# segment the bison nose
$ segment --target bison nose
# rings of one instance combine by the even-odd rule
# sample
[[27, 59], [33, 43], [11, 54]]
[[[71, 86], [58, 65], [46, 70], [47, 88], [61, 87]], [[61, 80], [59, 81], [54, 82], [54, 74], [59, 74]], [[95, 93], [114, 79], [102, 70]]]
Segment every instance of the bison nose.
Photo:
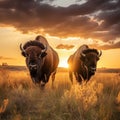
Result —
[[35, 64], [30, 64], [29, 66], [32, 71], [33, 69], [36, 70], [37, 69], [37, 65]]

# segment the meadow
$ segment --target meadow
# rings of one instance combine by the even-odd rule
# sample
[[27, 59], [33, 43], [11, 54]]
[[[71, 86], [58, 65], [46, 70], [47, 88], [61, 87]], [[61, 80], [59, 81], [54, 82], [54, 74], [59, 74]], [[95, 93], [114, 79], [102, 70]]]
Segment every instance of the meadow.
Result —
[[44, 90], [40, 90], [39, 85], [34, 85], [31, 80], [29, 74], [27, 70], [10, 70], [2, 68], [1, 70], [0, 68], [0, 119], [3, 120], [120, 120], [120, 74], [118, 73], [96, 73], [88, 83], [84, 82], [80, 85], [76, 82], [75, 77], [74, 80], [74, 84], [72, 85], [70, 81], [68, 76], [68, 72], [64, 71], [58, 71], [56, 75], [56, 78], [54, 84], [54, 88], [51, 87], [51, 78], [49, 81], [46, 85]]

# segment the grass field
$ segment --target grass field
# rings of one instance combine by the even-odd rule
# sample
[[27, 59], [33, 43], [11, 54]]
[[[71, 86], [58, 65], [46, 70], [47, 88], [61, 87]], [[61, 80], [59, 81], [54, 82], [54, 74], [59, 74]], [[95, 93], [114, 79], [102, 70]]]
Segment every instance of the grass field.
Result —
[[51, 78], [50, 80], [47, 84], [44, 90], [41, 90], [38, 85], [34, 85], [31, 80], [29, 76], [29, 74], [26, 70], [22, 71], [12, 71], [4, 69], [1, 69], [0, 74], [0, 119], [5, 120], [120, 120], [120, 74], [116, 73], [96, 73], [96, 75], [87, 83], [84, 82], [80, 85], [76, 83], [75, 78], [73, 86], [69, 80], [67, 72], [59, 72], [56, 74], [56, 78], [54, 84], [54, 90], [51, 86]]

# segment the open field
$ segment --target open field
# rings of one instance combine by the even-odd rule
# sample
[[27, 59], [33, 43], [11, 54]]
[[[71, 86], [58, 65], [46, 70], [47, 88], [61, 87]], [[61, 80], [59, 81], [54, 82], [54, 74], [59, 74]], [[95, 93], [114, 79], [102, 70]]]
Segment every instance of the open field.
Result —
[[68, 73], [64, 71], [58, 71], [56, 75], [56, 78], [54, 84], [54, 88], [51, 87], [51, 78], [50, 80], [47, 84], [44, 90], [41, 90], [38, 85], [34, 85], [30, 79], [28, 71], [24, 70], [16, 70], [0, 69], [0, 119], [5, 120], [120, 120], [120, 74], [118, 73], [96, 73], [96, 75], [87, 83], [83, 82], [82, 85], [78, 85], [74, 79], [74, 84], [72, 85], [68, 77]]

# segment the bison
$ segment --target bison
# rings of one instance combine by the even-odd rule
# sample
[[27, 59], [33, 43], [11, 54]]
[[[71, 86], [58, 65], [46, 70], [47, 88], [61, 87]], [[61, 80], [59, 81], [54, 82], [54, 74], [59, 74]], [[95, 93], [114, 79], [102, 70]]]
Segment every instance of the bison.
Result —
[[74, 75], [77, 81], [80, 83], [83, 81], [81, 80], [88, 81], [89, 81], [92, 75], [94, 75], [96, 70], [97, 64], [97, 62], [102, 54], [102, 51], [98, 52], [98, 50], [96, 49], [92, 49], [87, 46], [87, 45], [83, 45], [79, 47], [75, 53], [71, 55], [68, 59], [69, 69], [69, 76], [72, 83], [73, 83], [73, 77], [72, 73], [74, 73]]
[[53, 49], [49, 44], [46, 39], [42, 36], [37, 36], [35, 40], [33, 40], [26, 42], [22, 47], [22, 44], [20, 44], [20, 47], [21, 53], [26, 59], [26, 64], [29, 70], [31, 78], [34, 83], [36, 83], [40, 84], [41, 87], [45, 86], [45, 85], [49, 80], [50, 74], [52, 78], [52, 86], [53, 84], [53, 80], [54, 82], [57, 66], [58, 68], [59, 58], [57, 52], [54, 50]]

